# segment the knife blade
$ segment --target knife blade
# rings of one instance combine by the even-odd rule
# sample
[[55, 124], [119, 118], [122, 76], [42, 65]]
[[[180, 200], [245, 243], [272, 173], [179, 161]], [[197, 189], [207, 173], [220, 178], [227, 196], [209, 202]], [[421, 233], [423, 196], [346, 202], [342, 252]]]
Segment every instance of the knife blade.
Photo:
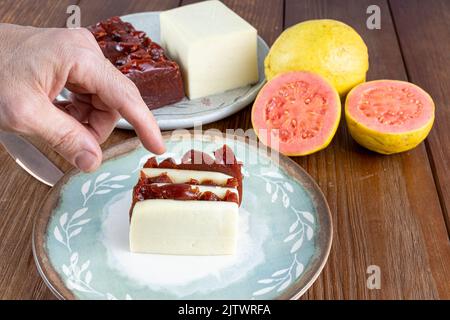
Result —
[[0, 142], [2, 143], [6, 150], [19, 166], [35, 178], [45, 184], [51, 187], [65, 174], [57, 167], [43, 154], [32, 144], [24, 138], [12, 133], [0, 132]]

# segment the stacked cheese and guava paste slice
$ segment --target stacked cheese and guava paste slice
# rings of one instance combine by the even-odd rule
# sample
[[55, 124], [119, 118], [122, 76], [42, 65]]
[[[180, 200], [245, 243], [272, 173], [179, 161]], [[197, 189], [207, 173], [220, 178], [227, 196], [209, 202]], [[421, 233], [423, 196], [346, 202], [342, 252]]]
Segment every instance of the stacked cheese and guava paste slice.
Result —
[[186, 153], [178, 165], [173, 159], [169, 158], [159, 163], [155, 158], [150, 158], [141, 170], [139, 180], [133, 191], [133, 201], [130, 213], [130, 251], [140, 253], [170, 254], [177, 255], [229, 255], [235, 253], [237, 244], [238, 210], [242, 197], [242, 183], [241, 164], [237, 162], [232, 150], [225, 145], [214, 152], [214, 158], [202, 152], [192, 150]]

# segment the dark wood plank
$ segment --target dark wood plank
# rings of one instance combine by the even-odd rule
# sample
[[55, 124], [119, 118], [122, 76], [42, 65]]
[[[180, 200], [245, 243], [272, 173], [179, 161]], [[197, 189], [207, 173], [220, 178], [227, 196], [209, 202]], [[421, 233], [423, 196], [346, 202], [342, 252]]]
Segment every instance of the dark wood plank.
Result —
[[[303, 298], [359, 299], [374, 298], [392, 299], [401, 298], [450, 298], [450, 278], [447, 271], [450, 267], [450, 250], [438, 197], [424, 144], [409, 152], [391, 156], [377, 155], [358, 146], [350, 137], [343, 121], [335, 139], [327, 149], [311, 156], [294, 159], [300, 164], [316, 179], [326, 195], [333, 213], [335, 234], [333, 246], [329, 261], [322, 275]], [[286, 0], [286, 27], [304, 20], [319, 18], [332, 18], [348, 23], [361, 34], [369, 48], [370, 64], [369, 79], [391, 78], [396, 79], [406, 79], [401, 53], [386, 1], [358, 0], [340, 1]], [[366, 28], [366, 8], [373, 3], [381, 7], [382, 29], [371, 31]], [[381, 267], [382, 279], [381, 290], [368, 290], [366, 286], [366, 270], [369, 265], [377, 265]]]
[[[390, 1], [392, 13], [400, 42], [407, 71], [410, 81], [417, 84], [430, 93], [436, 103], [436, 119], [434, 127], [427, 141], [428, 151], [441, 202], [446, 217], [447, 229], [450, 236], [450, 147], [450, 97], [450, 2], [445, 0], [419, 1], [415, 0], [406, 2], [394, 0]], [[413, 22], [410, 17], [417, 17]]]
[[87, 26], [95, 23], [103, 19], [118, 15], [123, 15], [137, 12], [150, 11], [158, 11], [165, 10], [176, 7], [180, 4], [180, 0], [161, 0], [143, 1], [133, 0], [129, 1], [117, 0], [103, 0], [97, 1], [81, 0], [79, 4], [82, 14], [82, 25]]
[[27, 0], [23, 1], [11, 0], [2, 0], [0, 7], [0, 23], [9, 23], [42, 27], [60, 27], [65, 26], [67, 17], [66, 10], [69, 5], [78, 3], [78, 0], [45, 1], [41, 1]]

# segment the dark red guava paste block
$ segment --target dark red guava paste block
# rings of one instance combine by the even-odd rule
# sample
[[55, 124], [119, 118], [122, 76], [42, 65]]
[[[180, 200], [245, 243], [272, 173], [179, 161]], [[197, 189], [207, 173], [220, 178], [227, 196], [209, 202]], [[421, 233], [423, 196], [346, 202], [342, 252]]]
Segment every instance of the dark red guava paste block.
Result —
[[141, 94], [149, 109], [154, 109], [180, 101], [185, 96], [181, 73], [178, 64], [167, 57], [162, 48], [148, 37], [145, 32], [136, 30], [131, 24], [123, 21], [118, 17], [112, 17], [89, 27], [88, 28], [96, 39], [105, 57], [124, 74], [135, 83]]

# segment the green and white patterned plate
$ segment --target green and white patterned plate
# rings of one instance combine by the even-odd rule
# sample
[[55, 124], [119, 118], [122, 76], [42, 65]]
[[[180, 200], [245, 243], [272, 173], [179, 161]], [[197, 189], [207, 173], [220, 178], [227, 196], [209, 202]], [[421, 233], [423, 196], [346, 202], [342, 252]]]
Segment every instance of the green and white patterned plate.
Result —
[[46, 283], [56, 296], [63, 299], [296, 299], [309, 288], [321, 271], [329, 254], [332, 238], [332, 228], [330, 212], [324, 196], [316, 184], [300, 167], [287, 157], [275, 155], [268, 155], [243, 139], [234, 136], [225, 138], [213, 134], [194, 135], [186, 133], [176, 137], [165, 135], [168, 152], [160, 159], [170, 156], [178, 160], [184, 153], [192, 148], [211, 152], [226, 143], [234, 150], [238, 159], [244, 162], [244, 180], [243, 201], [240, 210], [238, 245], [237, 255], [231, 256], [175, 256], [131, 253], [128, 249], [128, 212], [131, 202], [131, 192], [143, 163], [151, 154], [143, 148], [137, 139], [129, 140], [104, 152], [105, 161], [95, 173], [85, 174], [74, 169], [65, 175], [47, 194], [36, 220], [33, 237], [33, 249], [38, 270]]

